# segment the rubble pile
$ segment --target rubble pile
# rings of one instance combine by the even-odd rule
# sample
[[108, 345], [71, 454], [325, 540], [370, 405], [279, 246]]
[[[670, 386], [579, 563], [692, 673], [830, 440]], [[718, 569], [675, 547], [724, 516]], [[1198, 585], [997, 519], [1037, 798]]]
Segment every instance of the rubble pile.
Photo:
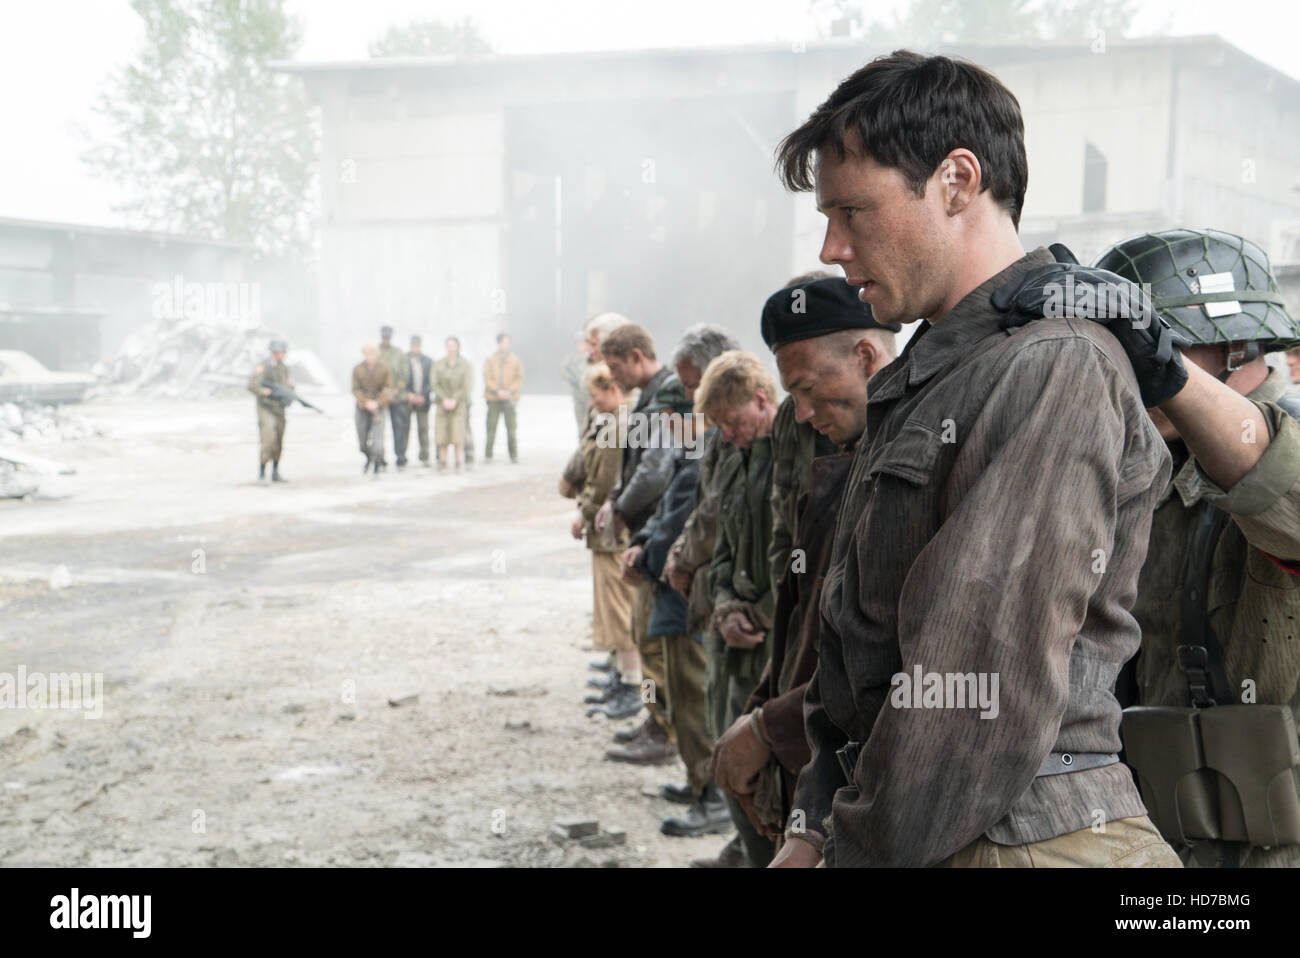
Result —
[[[267, 356], [269, 341], [285, 337], [273, 330], [259, 326], [251, 327], [228, 321], [162, 318], [142, 326], [129, 335], [115, 357], [95, 365], [92, 370], [102, 386], [112, 393], [171, 397], [202, 398], [229, 388], [244, 388], [251, 370]], [[287, 359], [296, 385], [337, 391], [321, 360], [309, 350], [291, 348]]]
[[43, 476], [74, 474], [75, 468], [29, 452], [29, 444], [48, 444], [104, 435], [89, 418], [67, 411], [66, 407], [29, 404], [0, 403], [0, 499], [22, 498], [35, 495], [40, 488]]
[[102, 432], [89, 417], [70, 412], [66, 406], [61, 406], [5, 403], [0, 405], [0, 447], [12, 446], [17, 443], [27, 441], [42, 443], [69, 441], [102, 436]]

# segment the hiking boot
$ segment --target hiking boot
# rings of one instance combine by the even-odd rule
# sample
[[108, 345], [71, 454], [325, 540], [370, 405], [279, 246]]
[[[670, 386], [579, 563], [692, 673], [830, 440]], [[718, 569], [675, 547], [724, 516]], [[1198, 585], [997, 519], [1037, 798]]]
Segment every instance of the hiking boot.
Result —
[[665, 800], [676, 804], [691, 805], [695, 800], [693, 793], [688, 785], [666, 784], [660, 787], [659, 796]]
[[684, 816], [666, 818], [661, 824], [660, 830], [662, 834], [675, 837], [697, 837], [709, 834], [728, 832], [734, 828], [727, 805], [714, 784], [710, 783], [700, 798], [692, 802]]
[[271, 481], [278, 483], [285, 483], [289, 481], [281, 475], [278, 468], [278, 464], [273, 464]]
[[660, 764], [674, 760], [678, 754], [677, 746], [669, 740], [665, 731], [655, 723], [643, 739], [609, 749], [605, 753], [606, 759], [634, 764]]
[[608, 719], [622, 719], [636, 715], [644, 705], [641, 695], [641, 686], [619, 683], [608, 701], [599, 707]]
[[621, 680], [621, 675], [616, 669], [603, 675], [591, 677], [587, 679], [587, 686], [602, 691], [618, 684]]
[[626, 744], [644, 737], [649, 733], [649, 726], [657, 724], [652, 716], [647, 715], [646, 719], [641, 723], [630, 729], [621, 730], [614, 733], [613, 737], [613, 741], [618, 744]]
[[691, 868], [745, 868], [752, 867], [749, 863], [738, 833], [722, 848], [716, 858], [701, 858], [692, 860], [689, 864]]
[[606, 673], [613, 671], [615, 667], [613, 654], [605, 658], [588, 663], [588, 668], [594, 671]]
[[265, 464], [261, 464], [259, 468], [258, 482], [263, 485], [267, 483], [265, 472]]

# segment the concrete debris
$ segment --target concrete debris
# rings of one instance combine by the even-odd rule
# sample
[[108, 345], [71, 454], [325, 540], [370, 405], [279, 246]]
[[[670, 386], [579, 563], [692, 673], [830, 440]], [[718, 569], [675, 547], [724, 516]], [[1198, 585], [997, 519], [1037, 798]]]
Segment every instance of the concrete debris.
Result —
[[586, 836], [578, 840], [582, 847], [590, 849], [600, 849], [618, 846], [626, 844], [627, 835], [624, 829], [617, 827], [611, 827], [598, 834]]
[[[39, 487], [39, 481], [30, 472], [20, 471], [8, 462], [0, 458], [0, 499], [20, 499], [36, 493]], [[0, 448], [0, 457], [4, 451]]]
[[558, 841], [564, 841], [575, 840], [597, 835], [599, 831], [599, 825], [597, 820], [581, 819], [568, 819], [555, 822], [551, 828], [551, 837]]
[[0, 447], [10, 447], [22, 442], [52, 443], [98, 437], [104, 435], [91, 419], [60, 406], [50, 405], [3, 403], [0, 407]]
[[[250, 371], [267, 357], [269, 341], [286, 337], [267, 327], [247, 327], [232, 321], [161, 318], [138, 328], [127, 337], [116, 356], [91, 368], [102, 386], [113, 393], [193, 398], [204, 397], [226, 388], [245, 388]], [[291, 346], [286, 358], [295, 385], [306, 390], [337, 392], [338, 388], [323, 362], [312, 351]]]
[[66, 565], [60, 564], [53, 569], [49, 582], [49, 587], [53, 590], [68, 588], [72, 585], [72, 578], [69, 570]]
[[419, 700], [419, 693], [412, 693], [401, 696], [393, 697], [388, 699], [389, 706], [395, 708], [418, 704]]

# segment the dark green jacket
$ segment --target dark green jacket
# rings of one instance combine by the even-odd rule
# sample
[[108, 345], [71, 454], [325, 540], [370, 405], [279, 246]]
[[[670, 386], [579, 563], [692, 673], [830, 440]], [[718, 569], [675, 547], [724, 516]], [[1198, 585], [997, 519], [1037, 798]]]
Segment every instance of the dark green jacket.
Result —
[[796, 534], [797, 501], [808, 489], [813, 458], [835, 454], [836, 447], [807, 423], [797, 423], [795, 416], [795, 403], [793, 397], [787, 396], [780, 406], [773, 424], [771, 439], [773, 466], [771, 503], [772, 513], [772, 537], [769, 552], [771, 581], [774, 591], [779, 585], [787, 568], [791, 547]]
[[[772, 531], [772, 463], [770, 438], [757, 439], [749, 450], [730, 458], [719, 478], [720, 487], [717, 538], [710, 574], [713, 597], [713, 625], [719, 629], [724, 618], [733, 611], [743, 612], [755, 626], [771, 634], [775, 601], [770, 575], [769, 549]], [[727, 647], [726, 652], [727, 670], [735, 674], [752, 676], [756, 682], [770, 654], [771, 642], [766, 640], [750, 650]]]

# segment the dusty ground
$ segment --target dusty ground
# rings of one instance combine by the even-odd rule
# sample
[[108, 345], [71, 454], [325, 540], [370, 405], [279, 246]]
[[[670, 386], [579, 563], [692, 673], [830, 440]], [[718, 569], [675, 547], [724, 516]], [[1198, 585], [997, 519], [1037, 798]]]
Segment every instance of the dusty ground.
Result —
[[[330, 416], [291, 409], [284, 467], [290, 486], [256, 485], [255, 418], [247, 396], [196, 404], [103, 398], [80, 407], [107, 436], [31, 450], [77, 465], [78, 474], [45, 487], [69, 498], [0, 503], [0, 673], [103, 673], [103, 718], [68, 710], [0, 708], [0, 865], [679, 865], [720, 848], [726, 838], [668, 839], [658, 833], [659, 820], [680, 808], [648, 795], [662, 782], [685, 780], [681, 765], [641, 769], [602, 760], [614, 723], [584, 717], [591, 601], [588, 553], [567, 534], [572, 506], [555, 494], [555, 480], [573, 442], [571, 406], [565, 397], [527, 397], [520, 405], [522, 465], [499, 461], [459, 476], [415, 468], [375, 480], [361, 476], [348, 396], [322, 400]], [[627, 831], [626, 846], [606, 850], [557, 845], [546, 838], [553, 821], [585, 816]], [[392, 708], [387, 701], [414, 694], [419, 702]], [[473, 410], [482, 445], [482, 408]]]

